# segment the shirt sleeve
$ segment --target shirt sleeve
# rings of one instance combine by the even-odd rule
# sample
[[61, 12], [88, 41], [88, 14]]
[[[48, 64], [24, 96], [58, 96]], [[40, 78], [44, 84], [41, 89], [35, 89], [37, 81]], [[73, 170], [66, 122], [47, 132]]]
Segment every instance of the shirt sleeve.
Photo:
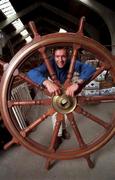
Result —
[[89, 64], [83, 63], [79, 61], [77, 61], [75, 65], [75, 71], [79, 73], [79, 79], [86, 80], [90, 79], [96, 70], [96, 68]]
[[30, 70], [27, 74], [28, 77], [34, 82], [40, 85], [42, 85], [45, 79], [46, 80], [47, 79], [46, 75], [47, 71], [47, 68], [45, 64], [43, 64], [39, 66]]

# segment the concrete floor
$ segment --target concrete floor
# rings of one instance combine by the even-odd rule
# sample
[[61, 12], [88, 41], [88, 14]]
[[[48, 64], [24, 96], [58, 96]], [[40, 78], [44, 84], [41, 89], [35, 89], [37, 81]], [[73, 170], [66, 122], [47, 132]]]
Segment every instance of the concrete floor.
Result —
[[[111, 141], [102, 148], [91, 155], [92, 160], [95, 162], [95, 167], [92, 169], [89, 168], [85, 159], [81, 158], [82, 159], [66, 160], [56, 161], [55, 165], [48, 171], [45, 168], [45, 158], [42, 157], [35, 154], [34, 154], [24, 147], [22, 146], [15, 145], [10, 148], [6, 151], [0, 152], [0, 180], [75, 180], [114, 180], [115, 178], [115, 138], [113, 137]], [[108, 118], [111, 114], [110, 110], [107, 116], [106, 112], [109, 108], [111, 111], [114, 107], [115, 109], [115, 104], [107, 103], [109, 104], [101, 104], [95, 105], [88, 107], [93, 113], [97, 113], [100, 108], [101, 111], [100, 116], [106, 116], [103, 118], [108, 119]], [[92, 127], [90, 129], [93, 133], [94, 131], [92, 124], [85, 126], [84, 119], [82, 122], [82, 126], [81, 131], [86, 128], [84, 132], [89, 128], [88, 126]], [[39, 133], [35, 131], [32, 136], [42, 133], [39, 128]], [[44, 128], [45, 134], [49, 132], [50, 130]], [[68, 143], [68, 141], [73, 142], [70, 140], [65, 140], [64, 143]], [[49, 140], [46, 137], [45, 141]]]
[[45, 168], [45, 159], [30, 152], [26, 149], [24, 147], [20, 146], [11, 147], [10, 149], [5, 152], [0, 152], [0, 180], [60, 180], [91, 180], [114, 180], [115, 178], [115, 139], [111, 140], [106, 146], [97, 152], [93, 155], [92, 154], [93, 159], [95, 162], [95, 166], [93, 169], [89, 169], [85, 160], [83, 159], [78, 159], [62, 161], [58, 161], [48, 172]]

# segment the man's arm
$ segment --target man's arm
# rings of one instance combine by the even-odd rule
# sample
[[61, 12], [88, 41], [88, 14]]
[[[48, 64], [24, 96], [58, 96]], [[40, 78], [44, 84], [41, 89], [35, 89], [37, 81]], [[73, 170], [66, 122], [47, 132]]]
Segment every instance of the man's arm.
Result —
[[27, 74], [28, 77], [34, 82], [40, 85], [43, 85], [43, 82], [47, 79], [46, 75], [47, 71], [46, 65], [44, 64], [43, 64], [39, 66], [30, 70]]
[[45, 64], [43, 64], [38, 67], [30, 70], [27, 74], [28, 77], [34, 82], [40, 85], [44, 85], [51, 94], [54, 93], [56, 95], [60, 94], [61, 92], [60, 93], [60, 88], [50, 80], [48, 80], [47, 76], [46, 78], [47, 68]]
[[77, 62], [75, 66], [75, 70], [77, 73], [78, 71], [80, 75], [78, 80], [77, 83], [72, 84], [71, 86], [67, 88], [66, 93], [68, 95], [73, 97], [75, 92], [79, 89], [80, 85], [81, 87], [82, 85], [85, 81], [90, 79], [96, 70], [94, 67], [89, 64], [82, 63], [78, 61]]
[[77, 61], [75, 65], [75, 71], [79, 73], [79, 78], [78, 82], [83, 81], [81, 80], [85, 81], [90, 79], [96, 70], [96, 68], [89, 64], [83, 63], [79, 61]]

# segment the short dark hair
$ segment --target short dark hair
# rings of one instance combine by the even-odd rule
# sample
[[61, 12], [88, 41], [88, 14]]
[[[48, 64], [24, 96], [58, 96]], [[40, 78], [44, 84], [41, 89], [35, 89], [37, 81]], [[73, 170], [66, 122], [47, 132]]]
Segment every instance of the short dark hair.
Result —
[[53, 48], [53, 53], [54, 55], [55, 51], [63, 49], [67, 52], [67, 48], [63, 46], [59, 45], [61, 46], [57, 46]]

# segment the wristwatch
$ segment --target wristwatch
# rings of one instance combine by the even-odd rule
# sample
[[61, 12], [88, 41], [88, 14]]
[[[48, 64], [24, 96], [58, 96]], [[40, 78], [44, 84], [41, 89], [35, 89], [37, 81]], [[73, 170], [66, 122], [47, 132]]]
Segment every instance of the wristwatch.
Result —
[[81, 79], [80, 78], [77, 82], [78, 85], [82, 85], [84, 82], [85, 81]]

